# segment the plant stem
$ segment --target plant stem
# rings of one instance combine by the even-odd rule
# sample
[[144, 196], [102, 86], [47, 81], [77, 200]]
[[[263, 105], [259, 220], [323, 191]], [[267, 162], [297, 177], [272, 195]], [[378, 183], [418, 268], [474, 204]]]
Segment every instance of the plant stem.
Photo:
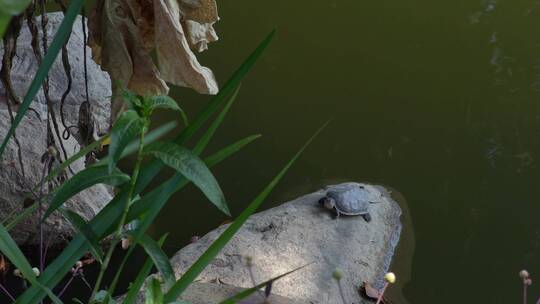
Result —
[[338, 287], [341, 298], [344, 304], [347, 304], [347, 302], [345, 298], [344, 292], [342, 287], [341, 284], [340, 280], [336, 280], [337, 282]]
[[523, 287], [524, 285], [523, 290], [523, 303], [526, 304], [527, 304], [527, 288], [528, 284], [524, 282]]
[[378, 304], [382, 301], [385, 291], [389, 284], [388, 282], [385, 282], [385, 285], [384, 285], [382, 290], [381, 291], [377, 300], [376, 304]]
[[14, 302], [16, 301], [12, 294], [1, 284], [0, 285], [0, 289]]
[[135, 244], [131, 244], [120, 265], [111, 284], [109, 288], [109, 292], [112, 293], [116, 287], [117, 284], [119, 280], [121, 272], [122, 272], [124, 267], [127, 262], [128, 258], [130, 257], [132, 252], [135, 247]]
[[[130, 182], [127, 200], [123, 213], [113, 237], [113, 241], [101, 266], [99, 274], [95, 284], [94, 289], [92, 293], [91, 299], [94, 299], [95, 296], [100, 289], [104, 274], [109, 264], [113, 254], [116, 246], [120, 240], [122, 233], [122, 229], [125, 223], [132, 200], [135, 187], [138, 177], [143, 158], [144, 138], [149, 123], [148, 119], [144, 118], [145, 120], [140, 136], [139, 148], [138, 149], [136, 162], [134, 168]], [[114, 291], [114, 287], [109, 290], [111, 295]], [[117, 280], [115, 276], [114, 284], [115, 286]]]

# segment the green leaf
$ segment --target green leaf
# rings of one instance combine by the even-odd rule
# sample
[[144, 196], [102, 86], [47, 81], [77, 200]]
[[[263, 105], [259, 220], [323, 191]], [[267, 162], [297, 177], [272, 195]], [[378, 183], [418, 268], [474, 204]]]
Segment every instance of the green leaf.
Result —
[[55, 304], [62, 304], [62, 302], [54, 295], [50, 289], [46, 287], [41, 284], [36, 280], [36, 276], [30, 264], [21, 251], [17, 245], [3, 225], [0, 225], [0, 251], [16, 268], [20, 270], [24, 278], [30, 282], [34, 286], [36, 286], [45, 292], [51, 299]]
[[84, 156], [98, 148], [109, 136], [102, 136], [99, 140], [95, 141], [90, 144], [86, 146], [77, 153], [73, 155], [63, 162], [62, 161], [61, 165], [55, 168], [49, 173], [45, 179], [45, 181], [49, 181], [56, 177], [60, 173], [66, 169], [67, 167], [80, 158]]
[[91, 226], [77, 213], [73, 211], [66, 208], [61, 208], [59, 209], [62, 213], [70, 222], [74, 226], [76, 230], [84, 236], [89, 243], [91, 247], [91, 253], [99, 262], [101, 264], [103, 260], [103, 254], [101, 248], [98, 243], [99, 239], [95, 232], [93, 230]]
[[321, 132], [327, 124], [327, 123], [315, 133], [285, 166], [274, 178], [270, 183], [248, 206], [228, 228], [224, 231], [220, 237], [213, 242], [210, 246], [185, 273], [166, 294], [165, 297], [166, 302], [172, 301], [179, 297], [182, 293], [197, 277], [215, 257], [237, 232], [249, 217], [250, 215], [254, 213], [296, 160], [317, 135]]
[[[175, 129], [178, 124], [174, 121], [171, 121], [149, 132], [145, 136], [145, 144], [149, 144], [156, 141], [172, 130]], [[136, 152], [140, 144], [139, 138], [130, 142], [123, 151], [120, 158], [121, 159]], [[98, 161], [95, 165], [101, 165], [105, 164], [109, 162], [109, 156], [107, 155]]]
[[123, 89], [121, 93], [122, 98], [124, 102], [128, 103], [128, 108], [134, 110], [138, 112], [143, 109], [143, 104], [140, 97], [132, 91], [127, 89]]
[[[152, 259], [148, 259], [144, 264], [137, 276], [135, 280], [130, 284], [128, 292], [124, 300], [123, 304], [133, 304], [136, 300], [139, 292], [150, 272], [152, 268], [153, 264]], [[159, 247], [161, 248], [166, 239], [167, 235], [163, 235], [157, 242]]]
[[31, 0], [0, 0], [0, 37], [3, 37], [4, 33], [8, 26], [12, 17], [21, 14], [29, 4]]
[[193, 135], [216, 110], [224, 99], [232, 93], [239, 85], [242, 80], [268, 46], [272, 39], [276, 30], [272, 30], [250, 55], [246, 59], [237, 70], [236, 70], [216, 96], [212, 100], [204, 110], [198, 115], [197, 119], [192, 122], [185, 132], [182, 132], [175, 141], [178, 143], [183, 143]]
[[152, 260], [154, 264], [158, 270], [161, 274], [166, 284], [167, 288], [171, 287], [175, 282], [175, 277], [174, 272], [167, 256], [161, 249], [157, 242], [152, 239], [146, 235], [143, 235], [138, 242], [145, 250], [148, 255]]
[[234, 91], [221, 112], [219, 114], [217, 118], [212, 123], [208, 129], [196, 145], [192, 151], [198, 155], [199, 155], [207, 145], [223, 121], [230, 108], [236, 99], [240, 87], [238, 86]]
[[147, 288], [146, 295], [145, 304], [163, 304], [163, 294], [161, 289], [161, 285], [158, 279], [154, 277], [150, 280], [150, 282]]
[[11, 15], [17, 15], [23, 12], [26, 7], [28, 6], [31, 1], [29, 0], [0, 0], [0, 12]]
[[[70, 35], [74, 21], [80, 11], [84, 0], [71, 0], [62, 22], [53, 40], [48, 49], [48, 51], [39, 67], [27, 92], [7, 133], [0, 147], [0, 157], [2, 156], [9, 141], [15, 130], [28, 110], [31, 103], [41, 87], [46, 77], [60, 50]], [[11, 0], [10, 2], [16, 3], [20, 0]], [[24, 0], [24, 2], [28, 2], [28, 0]]]
[[157, 142], [148, 146], [145, 150], [145, 154], [150, 154], [177, 171], [187, 179], [194, 183], [216, 207], [226, 214], [230, 215], [223, 193], [217, 181], [203, 161], [196, 156], [193, 152], [174, 143], [168, 142]]
[[7, 29], [11, 20], [12, 16], [13, 15], [7, 14], [4, 12], [0, 11], [0, 37], [3, 37], [5, 32]]
[[26, 208], [23, 212], [19, 214], [12, 220], [6, 225], [6, 229], [9, 231], [18, 224], [24, 220], [39, 208], [39, 206], [38, 202], [34, 202], [30, 207]]
[[[158, 214], [172, 194], [179, 190], [188, 183], [188, 180], [179, 176], [170, 179], [166, 182], [154, 189], [132, 205], [129, 210], [127, 218], [131, 220], [144, 213], [145, 215], [134, 235], [136, 241], [138, 238], [138, 233], [142, 233], [146, 231], [152, 222], [154, 221]], [[261, 136], [257, 135], [254, 135], [238, 141], [226, 147], [206, 158], [205, 162], [209, 168], [219, 163], [237, 152], [242, 148]]]
[[222, 304], [234, 304], [238, 301], [246, 298], [259, 290], [264, 287], [271, 286], [275, 281], [280, 279], [297, 271], [305, 267], [310, 264], [307, 264], [287, 272], [271, 279], [257, 285], [251, 288], [245, 290], [219, 303]]
[[115, 122], [111, 131], [111, 142], [109, 146], [109, 157], [108, 162], [109, 172], [112, 172], [121, 156], [123, 151], [130, 142], [143, 132], [144, 124], [143, 119], [133, 110], [128, 110], [121, 114]]
[[210, 167], [220, 162], [224, 159], [236, 153], [244, 147], [252, 142], [257, 139], [261, 137], [260, 133], [255, 135], [252, 135], [247, 137], [232, 144], [222, 149], [208, 157], [204, 160], [206, 164]]
[[145, 97], [145, 106], [148, 107], [149, 115], [156, 109], [168, 109], [176, 111], [179, 111], [181, 115], [185, 125], [189, 125], [187, 116], [184, 111], [180, 108], [175, 100], [168, 96], [164, 95], [158, 95], [154, 96]]
[[55, 191], [49, 207], [44, 216], [43, 220], [47, 218], [54, 211], [64, 204], [67, 200], [81, 191], [94, 185], [102, 183], [114, 186], [118, 186], [129, 181], [130, 177], [116, 168], [110, 173], [106, 166], [91, 166], [79, 172], [67, 181]]
[[[61, 166], [50, 172], [45, 180], [48, 181], [57, 176], [62, 170], [75, 161], [93, 150], [103, 143], [109, 136], [105, 136], [87, 146], [61, 164]], [[154, 142], [172, 130], [178, 125], [173, 121], [165, 124], [151, 131], [145, 135], [145, 142], [150, 143]], [[10, 230], [19, 223], [23, 221], [35, 211], [38, 209], [38, 202], [34, 202], [30, 207], [26, 208], [23, 212], [19, 214], [6, 225], [6, 230]], [[122, 154], [121, 159], [137, 151], [140, 142], [136, 140], [130, 143], [124, 150]], [[98, 161], [94, 166], [104, 165], [108, 162], [108, 156]]]
[[[175, 141], [180, 144], [184, 143], [194, 135], [194, 134], [217, 109], [227, 96], [232, 92], [254, 64], [268, 45], [275, 31], [272, 31], [259, 45], [225, 84], [221, 90], [205, 107], [197, 116], [193, 123], [187, 128], [182, 131]], [[88, 250], [89, 246], [83, 235], [76, 235], [67, 247], [62, 252], [47, 268], [38, 279], [44, 284], [48, 286], [56, 286], [70, 269], [77, 260]], [[123, 211], [119, 203], [123, 200], [127, 200], [127, 189], [117, 194], [113, 200], [102, 209], [90, 223], [98, 236], [102, 237], [112, 232], [115, 227], [115, 223], [121, 218]], [[160, 161], [156, 160], [151, 162], [144, 167], [145, 171], [140, 173], [136, 189], [137, 194], [141, 192], [152, 180], [156, 176], [163, 166]], [[38, 288], [31, 287], [24, 292], [20, 297], [22, 303], [27, 304], [37, 304], [46, 294]], [[140, 216], [142, 213], [135, 214], [128, 221]], [[182, 187], [178, 186], [175, 191]]]
[[91, 304], [116, 304], [116, 302], [109, 293], [105, 290], [101, 290], [97, 292], [94, 298], [90, 303]]

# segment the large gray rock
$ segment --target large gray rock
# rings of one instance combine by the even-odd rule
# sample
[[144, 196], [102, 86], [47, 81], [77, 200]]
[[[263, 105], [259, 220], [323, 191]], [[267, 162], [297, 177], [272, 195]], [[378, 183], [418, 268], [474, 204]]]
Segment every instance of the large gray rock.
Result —
[[[80, 105], [85, 99], [84, 71], [83, 58], [83, 35], [81, 18], [79, 15], [74, 23], [72, 32], [68, 44], [68, 55], [71, 67], [72, 87], [71, 92], [67, 97], [64, 104], [64, 117], [68, 126], [77, 125]], [[111, 81], [109, 75], [105, 72], [93, 61], [91, 48], [86, 48], [87, 56], [88, 84], [89, 98], [93, 113], [93, 117], [96, 123], [96, 133], [105, 134], [108, 130], [109, 126], [111, 87]], [[16, 55], [13, 59], [11, 74], [11, 79], [14, 91], [18, 98], [22, 100], [38, 68], [38, 63], [31, 45], [32, 37], [28, 27], [24, 21], [17, 43]], [[67, 87], [67, 80], [62, 63], [61, 54], [59, 54], [49, 73], [49, 92], [55, 111], [58, 116], [60, 112], [60, 100]], [[48, 13], [47, 35], [49, 44], [51, 43], [63, 18], [62, 12]], [[31, 105], [31, 106], [43, 121], [47, 116], [47, 107], [42, 88]], [[0, 108], [6, 108], [5, 102], [5, 89], [0, 82]], [[40, 23], [40, 17], [35, 21], [38, 25], [40, 38], [42, 34]], [[4, 51], [3, 44], [0, 48], [0, 56], [3, 56]]]
[[[275, 208], [252, 215], [242, 228], [198, 278], [197, 282], [218, 284], [246, 288], [253, 286], [246, 261], [246, 257], [251, 257], [253, 265], [252, 270], [254, 279], [259, 283], [306, 264], [314, 263], [276, 282], [272, 289], [273, 293], [305, 303], [342, 303], [338, 287], [332, 276], [333, 270], [340, 269], [343, 274], [341, 284], [348, 303], [363, 303], [367, 301], [359, 295], [358, 289], [364, 280], [380, 288], [383, 284], [382, 277], [388, 271], [392, 257], [401, 234], [400, 208], [382, 187], [362, 184], [381, 203], [369, 205], [372, 221], [368, 223], [360, 216], [343, 216], [335, 220], [331, 213], [319, 205], [318, 201], [324, 194], [324, 190], [309, 194]], [[180, 250], [171, 260], [177, 276], [181, 276], [188, 268], [229, 225], [223, 225], [212, 231], [196, 242]], [[213, 303], [202, 298], [200, 303]], [[189, 297], [189, 287], [184, 297]]]
[[[9, 215], [18, 214], [23, 210], [23, 196], [36, 186], [42, 178], [43, 166], [40, 158], [47, 150], [47, 109], [42, 90], [31, 104], [32, 111], [28, 112], [16, 130], [17, 138], [20, 144], [22, 159], [22, 169], [18, 157], [18, 147], [12, 137], [0, 162], [0, 220], [6, 219]], [[65, 118], [68, 126], [77, 125], [80, 105], [85, 99], [85, 90], [83, 77], [82, 28], [79, 16], [69, 42], [69, 52], [73, 81], [72, 89], [66, 100], [64, 107]], [[103, 133], [107, 131], [110, 102], [108, 98], [111, 94], [109, 77], [91, 60], [91, 50], [87, 48], [90, 102], [97, 125], [96, 133]], [[19, 98], [22, 99], [37, 69], [37, 62], [30, 44], [31, 36], [25, 24], [18, 39], [17, 54], [14, 59], [11, 74], [14, 89]], [[69, 201], [67, 205], [86, 219], [92, 218], [111, 198], [109, 191], [104, 185], [98, 185], [82, 192]], [[60, 100], [67, 83], [66, 77], [59, 57], [53, 66], [49, 75], [50, 94], [57, 116], [60, 111]], [[44, 226], [46, 238], [51, 238], [50, 246], [62, 244], [73, 234], [73, 229], [67, 222], [57, 215], [50, 218]], [[10, 231], [15, 240], [20, 244], [33, 245], [40, 241], [37, 236], [38, 218], [36, 214]], [[11, 122], [7, 108], [5, 89], [0, 82], [0, 139], [5, 138]], [[48, 36], [50, 42], [62, 19], [62, 13], [49, 14]], [[68, 157], [78, 152], [80, 147], [76, 137], [72, 136], [62, 141]], [[84, 168], [84, 157], [71, 165], [71, 171], [75, 173]], [[61, 135], [64, 129], [58, 117], [59, 130]], [[60, 142], [59, 138], [55, 136], [55, 142]], [[72, 172], [67, 172], [67, 177], [71, 176]], [[47, 185], [43, 190], [47, 193]], [[0, 55], [4, 52], [1, 48]]]

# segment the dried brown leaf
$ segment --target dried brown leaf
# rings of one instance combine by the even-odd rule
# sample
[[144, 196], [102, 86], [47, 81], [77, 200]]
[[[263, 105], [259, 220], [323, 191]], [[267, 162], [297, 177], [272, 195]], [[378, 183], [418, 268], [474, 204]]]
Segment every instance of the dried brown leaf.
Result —
[[[99, 0], [89, 22], [90, 34], [89, 44], [92, 48], [94, 60], [101, 65], [102, 69], [109, 73], [113, 82], [113, 95], [118, 97], [117, 88], [127, 88], [140, 95], [159, 94], [166, 95], [169, 89], [165, 81], [180, 86], [191, 87], [200, 93], [215, 94], [219, 91], [213, 72], [199, 63], [192, 49], [202, 51], [207, 48], [207, 44], [218, 39], [212, 25], [219, 19], [215, 0], [179, 0], [152, 0]], [[111, 123], [124, 109], [124, 102], [113, 99], [111, 107]], [[149, 53], [156, 49], [159, 70], [155, 65]]]
[[218, 14], [217, 7], [215, 0], [199, 0], [195, 1], [191, 0], [184, 0], [180, 2], [180, 8], [182, 13], [183, 19], [188, 20], [192, 20], [202, 24], [208, 23], [213, 24], [219, 20]]
[[[376, 288], [372, 286], [369, 282], [365, 282], [365, 280], [363, 283], [363, 287], [364, 295], [371, 299], [376, 300], [378, 299], [380, 295], [380, 291]], [[383, 296], [383, 300], [382, 298], [381, 303], [387, 303], [385, 298]]]
[[155, 0], [154, 4], [156, 49], [161, 76], [167, 81], [176, 85], [191, 87], [200, 93], [211, 94], [216, 94], [218, 91], [217, 83], [211, 70], [200, 65], [190, 47], [184, 30], [180, 22], [180, 9], [177, 0]]
[[[100, 25], [94, 27], [96, 31], [92, 33], [95, 58], [100, 61], [102, 69], [108, 72], [115, 83], [113, 85], [113, 95], [117, 96], [116, 91], [117, 87], [126, 87], [140, 95], [155, 94], [167, 95], [169, 86], [160, 78], [159, 73], [150, 56], [148, 42], [145, 44], [140, 27], [149, 26], [152, 21], [142, 22], [141, 7], [136, 0], [112, 0], [108, 1], [100, 1], [94, 21]], [[118, 99], [114, 99], [111, 106], [111, 122], [124, 110], [124, 103]]]

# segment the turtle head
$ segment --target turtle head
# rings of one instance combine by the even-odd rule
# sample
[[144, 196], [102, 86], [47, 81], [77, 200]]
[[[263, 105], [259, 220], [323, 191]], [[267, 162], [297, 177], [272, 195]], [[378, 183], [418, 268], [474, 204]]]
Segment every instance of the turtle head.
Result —
[[325, 196], [319, 200], [319, 203], [324, 207], [331, 210], [335, 208], [335, 201], [334, 199], [327, 196]]

